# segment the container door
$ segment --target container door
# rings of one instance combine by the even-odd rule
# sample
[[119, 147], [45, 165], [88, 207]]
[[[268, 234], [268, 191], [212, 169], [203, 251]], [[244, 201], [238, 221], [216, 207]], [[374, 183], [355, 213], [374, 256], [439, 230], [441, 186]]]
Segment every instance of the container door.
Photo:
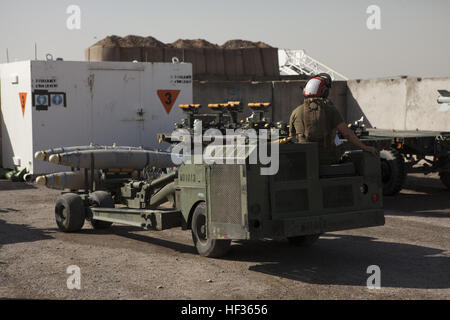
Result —
[[142, 101], [142, 75], [143, 71], [137, 70], [112, 70], [94, 70], [90, 72], [89, 83], [91, 90], [91, 114], [90, 135], [93, 143], [110, 145], [115, 142], [117, 145], [136, 146], [140, 146], [143, 144], [145, 113], [143, 112]]

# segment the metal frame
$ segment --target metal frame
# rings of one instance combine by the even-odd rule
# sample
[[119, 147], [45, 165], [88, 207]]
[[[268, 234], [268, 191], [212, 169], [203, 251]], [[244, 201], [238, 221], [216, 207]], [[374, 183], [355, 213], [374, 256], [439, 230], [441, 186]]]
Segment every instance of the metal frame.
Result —
[[316, 74], [322, 73], [326, 73], [330, 75], [333, 81], [338, 80], [345, 81], [349, 80], [349, 78], [333, 69], [325, 64], [315, 59], [310, 56], [303, 50], [279, 49], [279, 55], [280, 73], [287, 75], [305, 75], [310, 76]]

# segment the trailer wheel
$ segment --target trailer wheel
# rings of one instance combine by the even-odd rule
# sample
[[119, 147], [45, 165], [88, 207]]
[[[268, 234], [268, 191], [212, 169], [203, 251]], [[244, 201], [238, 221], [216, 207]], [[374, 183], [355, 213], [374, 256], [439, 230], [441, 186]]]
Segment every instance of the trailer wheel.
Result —
[[67, 193], [62, 195], [57, 199], [55, 207], [55, 217], [58, 228], [62, 231], [67, 233], [76, 232], [82, 229], [85, 219], [85, 210], [84, 203], [80, 196], [76, 194], [71, 193]]
[[313, 235], [309, 235], [292, 237], [288, 237], [288, 240], [291, 245], [301, 247], [309, 247], [311, 246], [320, 238], [321, 234], [315, 234]]
[[402, 155], [398, 151], [394, 149], [390, 149], [388, 150], [381, 150], [380, 152], [381, 168], [383, 188], [383, 195], [390, 196], [396, 195], [402, 188], [406, 178], [407, 172], [404, 159]]
[[[90, 195], [90, 199], [95, 207], [106, 208], [114, 208], [115, 206], [114, 201], [110, 193], [103, 191], [96, 191]], [[90, 223], [93, 228], [97, 230], [102, 229], [106, 229], [112, 226], [113, 222], [102, 221], [98, 220], [90, 219]]]
[[441, 174], [440, 172], [440, 177], [441, 181], [446, 187], [450, 189], [450, 172], [442, 172]]
[[207, 221], [206, 212], [206, 206], [205, 202], [201, 202], [196, 208], [193, 214], [192, 221], [192, 238], [198, 252], [201, 256], [215, 258], [223, 256], [229, 251], [231, 244], [231, 240], [207, 239], [206, 228]]

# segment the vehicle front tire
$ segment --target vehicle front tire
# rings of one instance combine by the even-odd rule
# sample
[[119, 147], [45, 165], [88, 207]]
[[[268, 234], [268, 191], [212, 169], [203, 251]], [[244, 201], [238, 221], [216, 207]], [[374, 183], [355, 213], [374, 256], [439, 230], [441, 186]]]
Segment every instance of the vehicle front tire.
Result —
[[84, 225], [85, 217], [85, 208], [84, 203], [80, 196], [76, 194], [72, 193], [68, 193], [62, 195], [57, 199], [55, 207], [55, 217], [57, 225], [60, 231], [68, 233], [80, 231]]
[[383, 188], [383, 195], [388, 196], [392, 196], [398, 194], [402, 188], [406, 178], [407, 172], [404, 159], [401, 153], [394, 149], [390, 149], [388, 150], [381, 150], [380, 152], [381, 168]]
[[200, 255], [205, 257], [216, 258], [224, 256], [230, 249], [231, 245], [231, 240], [208, 239], [206, 232], [207, 225], [206, 206], [205, 202], [201, 202], [196, 208], [193, 214], [192, 221], [192, 236], [194, 244], [197, 250]]

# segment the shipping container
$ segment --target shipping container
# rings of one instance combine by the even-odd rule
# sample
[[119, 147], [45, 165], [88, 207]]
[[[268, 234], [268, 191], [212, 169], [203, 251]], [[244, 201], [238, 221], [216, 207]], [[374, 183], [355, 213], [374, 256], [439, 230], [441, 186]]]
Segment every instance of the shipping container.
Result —
[[2, 128], [2, 155], [3, 167], [10, 168], [16, 166], [21, 169], [26, 168], [31, 174], [51, 173], [65, 169], [45, 162], [35, 160], [33, 156], [36, 151], [57, 147], [87, 145], [91, 143], [105, 145], [139, 146], [155, 149], [165, 149], [164, 145], [158, 144], [156, 133], [173, 131], [174, 123], [182, 119], [182, 112], [177, 106], [181, 104], [193, 104], [192, 73], [192, 63], [154, 63], [43, 61], [24, 61], [0, 65]]

